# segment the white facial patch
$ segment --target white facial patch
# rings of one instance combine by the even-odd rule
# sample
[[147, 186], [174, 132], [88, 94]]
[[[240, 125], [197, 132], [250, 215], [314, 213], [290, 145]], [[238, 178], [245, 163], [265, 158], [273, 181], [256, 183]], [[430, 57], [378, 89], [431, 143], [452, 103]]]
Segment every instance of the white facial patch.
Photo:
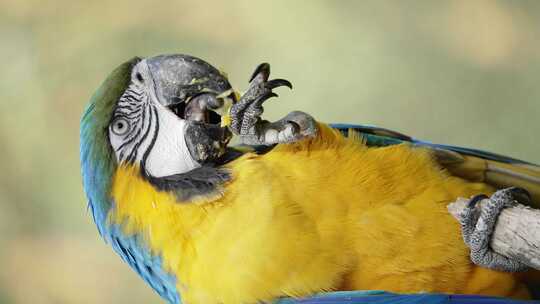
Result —
[[153, 146], [146, 160], [145, 166], [148, 173], [155, 177], [162, 177], [187, 172], [201, 166], [192, 158], [185, 141], [186, 121], [181, 119], [160, 105], [156, 105], [158, 111], [159, 125], [159, 130]]

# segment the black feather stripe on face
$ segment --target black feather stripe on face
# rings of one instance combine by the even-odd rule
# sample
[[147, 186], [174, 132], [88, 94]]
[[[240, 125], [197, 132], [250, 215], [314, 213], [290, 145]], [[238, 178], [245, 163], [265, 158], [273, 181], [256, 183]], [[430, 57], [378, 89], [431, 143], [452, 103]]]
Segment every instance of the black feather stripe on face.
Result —
[[151, 141], [142, 158], [141, 165], [141, 166], [146, 172], [145, 168], [145, 164], [150, 152], [154, 146], [157, 139], [157, 136], [159, 132], [160, 128], [159, 120], [157, 112], [155, 106], [152, 106], [152, 117], [154, 117], [155, 125], [153, 136]]
[[[146, 109], [149, 113], [148, 118], [144, 121], [143, 122], [143, 126], [141, 127], [146, 127], [143, 135], [137, 142], [133, 144], [133, 147], [129, 156], [128, 157], [127, 161], [131, 163], [134, 163], [137, 159], [138, 154], [139, 156], [139, 149], [141, 145], [146, 139], [149, 136], [152, 124], [152, 123], [157, 124], [158, 122], [157, 115], [152, 115], [153, 113], [151, 109]], [[152, 140], [154, 140], [157, 135], [157, 133], [155, 133], [150, 136], [152, 136]], [[148, 151], [144, 151], [145, 154]]]
[[148, 154], [151, 148], [149, 144], [144, 151], [138, 151], [144, 144], [147, 138], [151, 138], [151, 142], [155, 140], [157, 134], [154, 127], [154, 133], [150, 134], [154, 125], [159, 124], [158, 117], [153, 105], [148, 101], [148, 97], [141, 88], [132, 83], [120, 98], [114, 110], [113, 123], [117, 118], [122, 118], [129, 122], [130, 126], [130, 131], [121, 137], [121, 143], [115, 149], [119, 156], [118, 157], [120, 162], [133, 163], [141, 159], [140, 155]]

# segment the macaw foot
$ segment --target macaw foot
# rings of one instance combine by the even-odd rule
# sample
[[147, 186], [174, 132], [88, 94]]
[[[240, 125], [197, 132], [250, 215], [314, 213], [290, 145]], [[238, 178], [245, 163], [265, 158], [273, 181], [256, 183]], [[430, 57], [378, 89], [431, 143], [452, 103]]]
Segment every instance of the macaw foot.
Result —
[[[489, 198], [485, 195], [477, 195], [471, 199], [465, 209], [461, 212], [459, 222], [460, 220], [463, 238], [466, 244], [470, 249], [470, 254], [472, 262], [477, 265], [495, 270], [510, 272], [517, 272], [526, 270], [528, 266], [494, 252], [489, 245], [490, 243], [497, 219], [503, 208], [514, 206], [519, 201], [523, 201], [530, 200], [530, 195], [525, 189], [513, 187], [497, 191]], [[482, 205], [481, 209], [476, 208], [476, 204], [483, 199], [488, 199], [487, 203]]]
[[273, 89], [282, 86], [286, 86], [292, 89], [292, 84], [288, 81], [284, 79], [280, 79], [268, 80], [270, 73], [270, 66], [267, 62], [258, 66], [251, 77], [248, 89], [241, 97], [239, 101], [232, 106], [230, 111], [231, 123], [231, 129], [233, 133], [239, 136], [242, 143], [253, 145], [270, 145], [280, 143], [288, 143], [300, 140], [315, 135], [317, 131], [316, 122], [311, 116], [305, 113], [297, 111], [292, 112], [283, 118], [275, 122], [271, 122], [260, 119], [263, 112], [262, 103], [272, 97], [279, 96], [272, 91]]

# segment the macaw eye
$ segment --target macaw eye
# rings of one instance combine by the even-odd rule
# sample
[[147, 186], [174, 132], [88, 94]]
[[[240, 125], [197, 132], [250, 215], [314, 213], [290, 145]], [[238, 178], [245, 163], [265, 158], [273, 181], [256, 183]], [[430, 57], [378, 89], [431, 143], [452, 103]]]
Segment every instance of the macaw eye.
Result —
[[126, 119], [122, 118], [118, 118], [114, 120], [111, 126], [111, 129], [114, 134], [119, 136], [124, 135], [130, 130], [130, 124]]

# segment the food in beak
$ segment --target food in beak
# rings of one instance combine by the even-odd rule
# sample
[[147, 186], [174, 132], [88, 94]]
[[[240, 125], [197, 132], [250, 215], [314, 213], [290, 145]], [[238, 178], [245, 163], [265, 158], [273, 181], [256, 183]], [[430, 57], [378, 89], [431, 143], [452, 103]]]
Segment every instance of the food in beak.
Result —
[[201, 94], [194, 97], [188, 101], [185, 107], [185, 113], [184, 115], [186, 120], [203, 122], [213, 124], [219, 124], [221, 121], [221, 116], [217, 113], [212, 110], [217, 109], [223, 105], [223, 101], [219, 101], [214, 94], [206, 93], [205, 94]]

